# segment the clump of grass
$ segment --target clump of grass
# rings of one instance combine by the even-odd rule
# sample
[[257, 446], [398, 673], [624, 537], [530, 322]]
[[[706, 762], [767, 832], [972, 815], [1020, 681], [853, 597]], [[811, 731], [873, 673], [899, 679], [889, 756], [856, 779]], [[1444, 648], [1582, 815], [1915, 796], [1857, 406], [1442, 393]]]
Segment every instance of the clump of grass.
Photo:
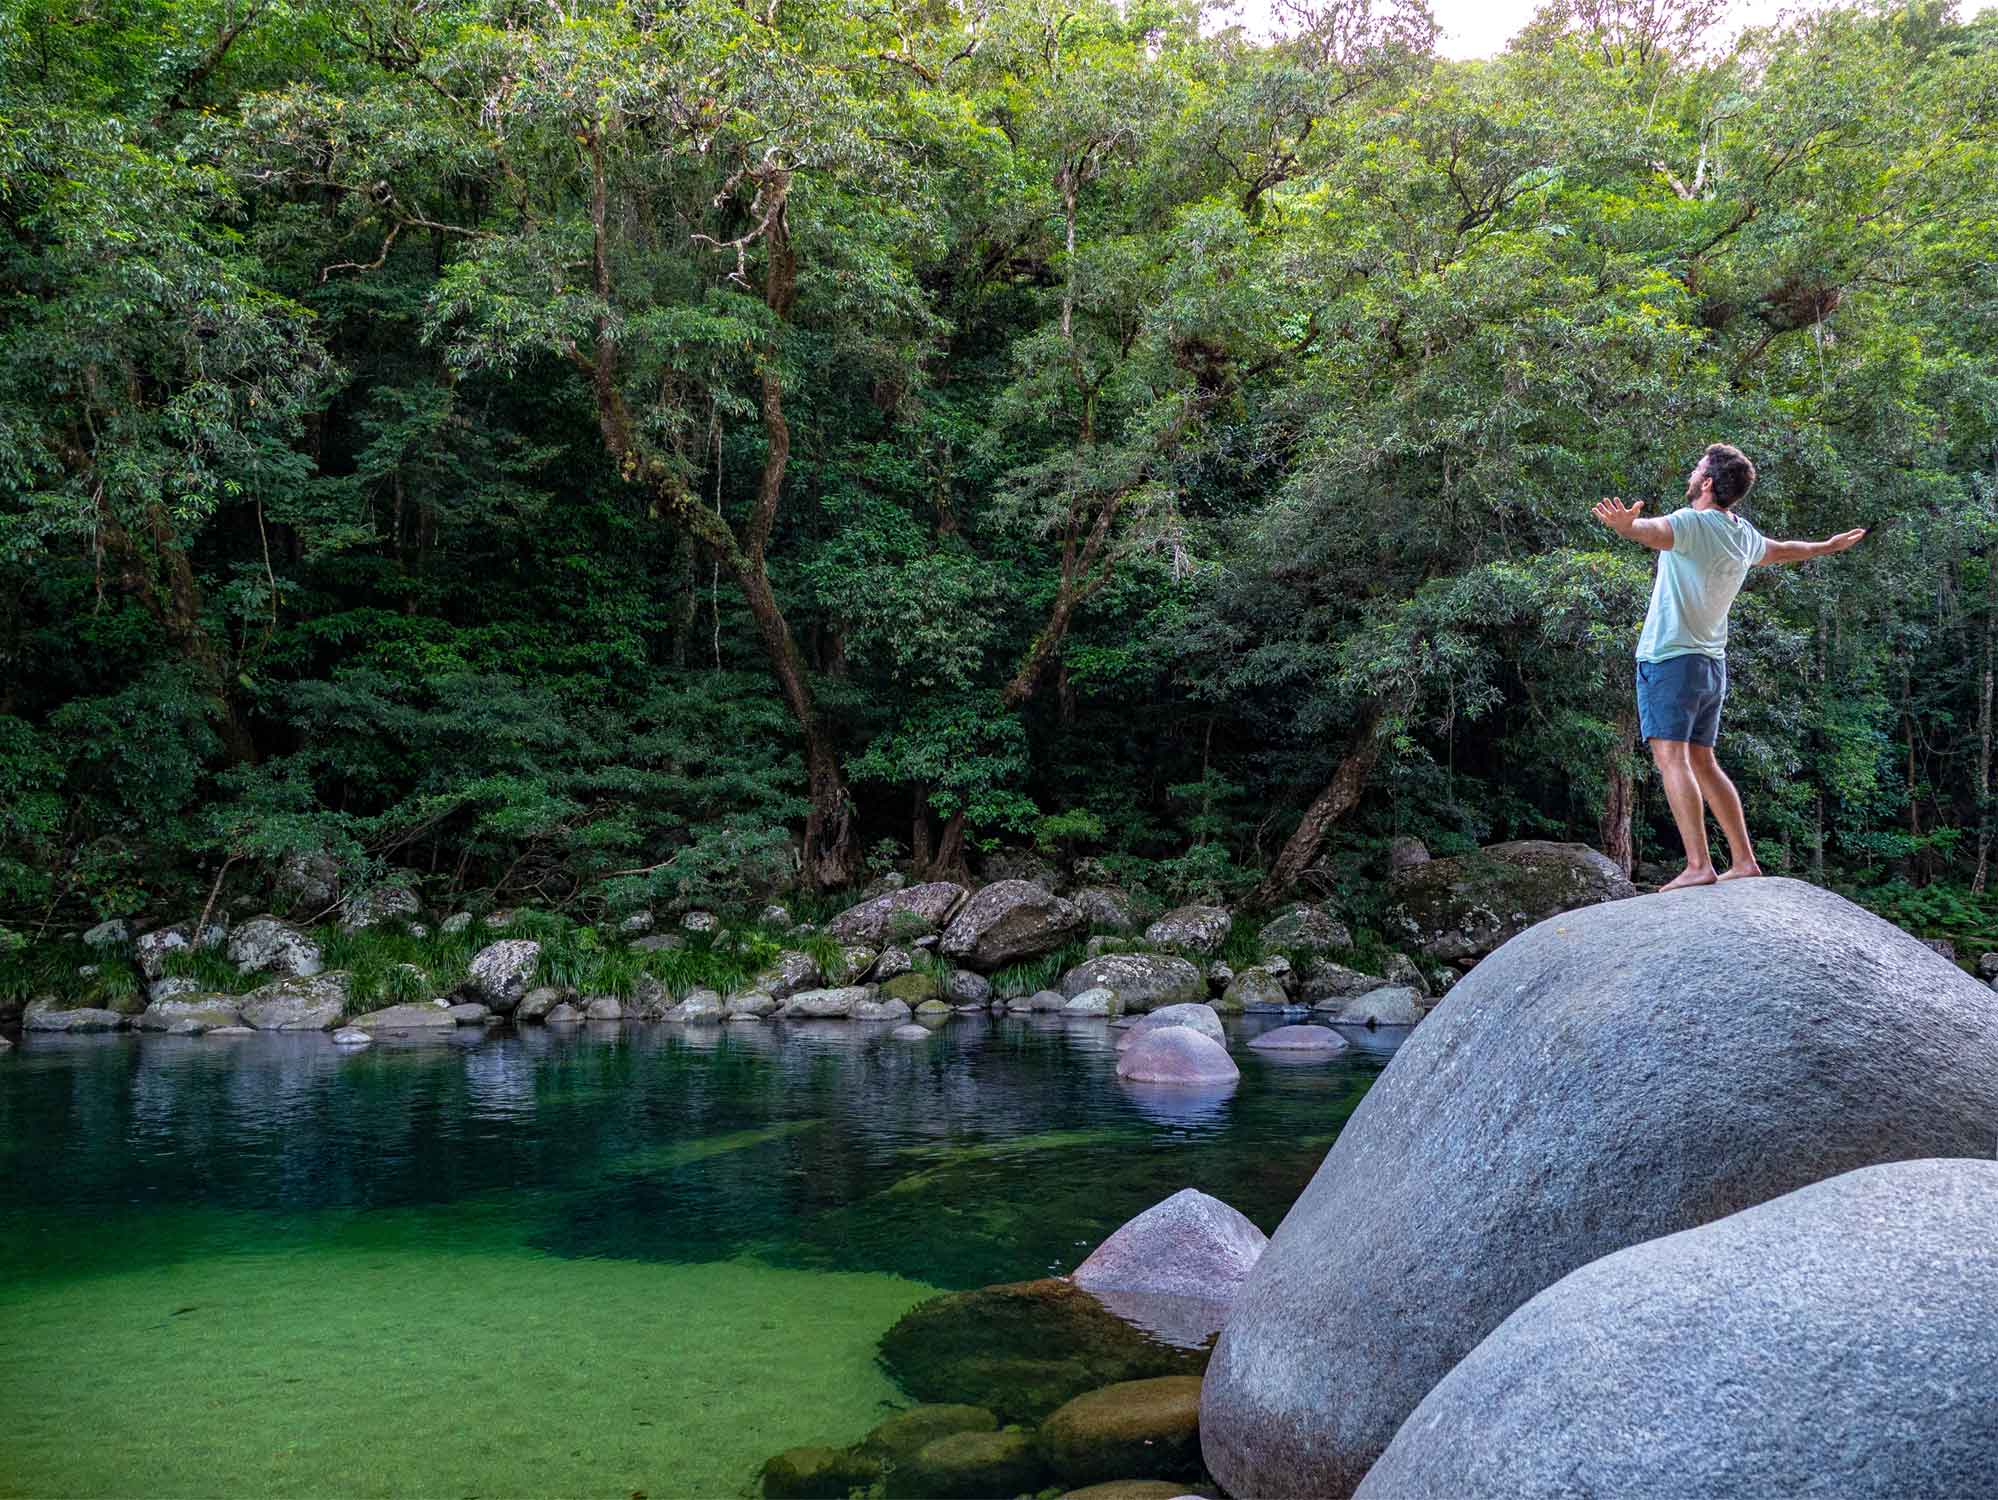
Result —
[[844, 950], [845, 945], [821, 931], [800, 939], [786, 941], [786, 946], [809, 957], [830, 984], [844, 983], [849, 976]]
[[1255, 925], [1237, 919], [1231, 928], [1219, 951], [1214, 955], [1215, 959], [1238, 971], [1260, 964], [1266, 956]]
[[[62, 1007], [91, 1006], [133, 1015], [145, 1006], [145, 981], [124, 949], [93, 949], [77, 941], [23, 945], [0, 953], [0, 1003], [12, 1010], [44, 996], [52, 996]], [[85, 974], [79, 970], [94, 967], [95, 973]]]
[[911, 971], [926, 975], [940, 984], [947, 980], [956, 966], [932, 950], [917, 950], [911, 956]]
[[1074, 942], [1042, 957], [1003, 968], [989, 976], [995, 994], [1003, 998], [1014, 998], [1054, 988], [1063, 974], [1085, 960], [1086, 943]]
[[162, 971], [165, 976], [191, 979], [205, 992], [237, 993], [255, 987], [268, 977], [261, 974], [243, 975], [219, 948], [175, 948], [162, 959]]
[[481, 945], [468, 933], [417, 937], [401, 926], [376, 926], [349, 933], [330, 927], [315, 933], [328, 971], [344, 970], [349, 976], [347, 1013], [358, 1014], [390, 1004], [415, 1003], [457, 992], [469, 977], [469, 963]]
[[716, 932], [688, 934], [685, 945], [676, 949], [664, 949], [643, 955], [643, 969], [655, 976], [676, 999], [697, 988], [709, 988], [725, 993], [741, 990], [774, 961], [781, 950], [778, 942], [753, 929], [739, 928]]

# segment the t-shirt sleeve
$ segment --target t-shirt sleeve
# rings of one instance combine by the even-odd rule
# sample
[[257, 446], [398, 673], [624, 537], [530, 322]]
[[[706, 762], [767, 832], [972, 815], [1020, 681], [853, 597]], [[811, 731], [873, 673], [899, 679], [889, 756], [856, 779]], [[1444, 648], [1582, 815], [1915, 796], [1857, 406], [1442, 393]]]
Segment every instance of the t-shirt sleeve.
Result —
[[1768, 549], [1768, 541], [1760, 531], [1750, 523], [1744, 521], [1742, 524], [1747, 527], [1749, 534], [1749, 545], [1746, 561], [1751, 567], [1762, 563]]
[[1667, 518], [1673, 530], [1673, 551], [1695, 562], [1703, 563], [1710, 560], [1710, 540], [1699, 519], [1699, 513], [1690, 507], [1684, 507], [1671, 513]]

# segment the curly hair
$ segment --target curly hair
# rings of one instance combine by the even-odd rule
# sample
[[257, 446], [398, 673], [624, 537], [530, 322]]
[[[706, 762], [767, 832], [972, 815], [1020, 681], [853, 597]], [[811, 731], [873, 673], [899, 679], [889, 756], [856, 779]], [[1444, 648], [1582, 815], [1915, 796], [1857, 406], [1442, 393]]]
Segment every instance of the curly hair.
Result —
[[1717, 443], [1709, 446], [1704, 455], [1707, 465], [1707, 477], [1712, 480], [1714, 504], [1722, 508], [1730, 507], [1751, 491], [1757, 481], [1757, 470], [1752, 461], [1735, 446]]

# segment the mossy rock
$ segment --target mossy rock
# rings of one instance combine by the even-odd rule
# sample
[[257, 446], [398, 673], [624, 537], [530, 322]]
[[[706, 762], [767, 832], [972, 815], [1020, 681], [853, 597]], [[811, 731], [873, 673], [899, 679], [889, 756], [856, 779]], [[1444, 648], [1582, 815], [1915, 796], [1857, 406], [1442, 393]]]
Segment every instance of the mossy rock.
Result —
[[1212, 1346], [1191, 1349], [1165, 1344], [1113, 1314], [1092, 1294], [1059, 1277], [999, 1285], [932, 1298], [910, 1310], [882, 1337], [882, 1363], [908, 1393], [920, 1401], [963, 1403], [990, 1409], [1004, 1422], [1037, 1421], [1080, 1394], [1120, 1382], [1172, 1375], [1199, 1375], [1206, 1366]]
[[860, 1453], [886, 1463], [902, 1463], [930, 1442], [962, 1432], [994, 1432], [999, 1425], [994, 1413], [985, 1408], [960, 1404], [926, 1404], [911, 1408], [884, 1421], [871, 1431], [859, 1446]]
[[1062, 1481], [1072, 1484], [1100, 1483], [1136, 1473], [1165, 1478], [1193, 1478], [1201, 1472], [1199, 1437], [1200, 1378], [1183, 1376], [1140, 1380], [1112, 1385], [1077, 1397], [1049, 1416], [1037, 1437], [1043, 1458]]
[[932, 1441], [889, 1473], [887, 1489], [892, 1500], [985, 1500], [1034, 1492], [1041, 1486], [1045, 1470], [1032, 1433], [1017, 1429], [992, 1432], [961, 1432]]
[[766, 1461], [762, 1471], [762, 1494], [769, 1500], [846, 1500], [851, 1491], [872, 1486], [882, 1475], [882, 1462], [851, 1449], [805, 1446], [787, 1450]]
[[1426, 958], [1450, 962], [1479, 959], [1540, 921], [1569, 910], [1635, 895], [1635, 888], [1611, 860], [1581, 844], [1528, 840], [1490, 846], [1468, 855], [1433, 860], [1399, 870], [1391, 876], [1384, 926]]
[[884, 983], [879, 989], [883, 999], [900, 999], [913, 1010], [926, 1001], [939, 1000], [942, 992], [939, 983], [930, 975], [914, 969], [898, 975]]
[[1067, 1491], [1060, 1496], [1060, 1500], [1175, 1500], [1182, 1495], [1203, 1493], [1188, 1488], [1185, 1484], [1161, 1480], [1139, 1479], [1119, 1479]]

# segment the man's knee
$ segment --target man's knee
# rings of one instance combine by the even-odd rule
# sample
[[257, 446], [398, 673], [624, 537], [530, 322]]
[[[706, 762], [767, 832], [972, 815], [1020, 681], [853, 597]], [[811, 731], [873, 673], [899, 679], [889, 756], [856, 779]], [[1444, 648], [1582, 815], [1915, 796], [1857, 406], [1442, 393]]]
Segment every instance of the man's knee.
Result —
[[1655, 762], [1661, 771], [1677, 767], [1684, 767], [1690, 765], [1689, 752], [1691, 748], [1687, 741], [1653, 738], [1648, 741]]
[[1695, 743], [1687, 745], [1687, 752], [1690, 763], [1696, 771], [1704, 771], [1718, 768], [1714, 747]]

